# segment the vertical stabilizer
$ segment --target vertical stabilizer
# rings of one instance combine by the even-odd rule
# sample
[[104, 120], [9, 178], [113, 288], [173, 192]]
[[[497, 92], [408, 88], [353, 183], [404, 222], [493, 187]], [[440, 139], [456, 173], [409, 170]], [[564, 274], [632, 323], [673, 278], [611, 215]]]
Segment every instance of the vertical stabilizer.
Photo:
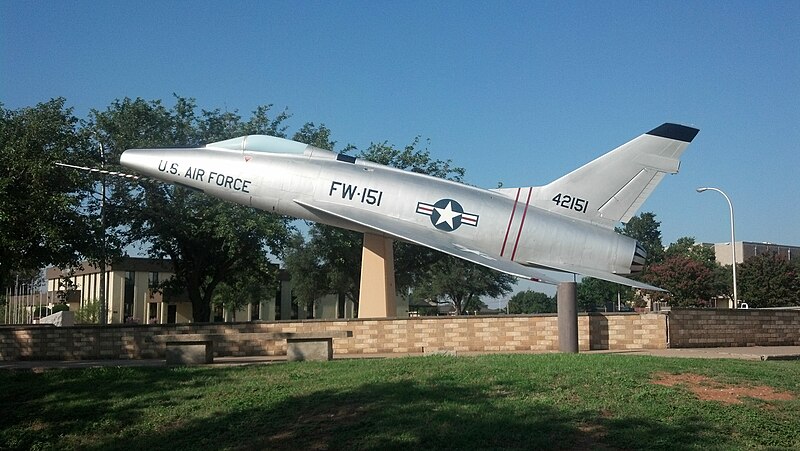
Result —
[[[680, 156], [699, 131], [695, 128], [671, 123], [666, 123], [628, 142], [545, 186], [533, 188], [530, 204], [549, 211], [612, 228], [619, 222], [626, 222], [634, 215], [665, 175], [678, 173], [680, 163]], [[518, 188], [495, 190], [513, 197]]]

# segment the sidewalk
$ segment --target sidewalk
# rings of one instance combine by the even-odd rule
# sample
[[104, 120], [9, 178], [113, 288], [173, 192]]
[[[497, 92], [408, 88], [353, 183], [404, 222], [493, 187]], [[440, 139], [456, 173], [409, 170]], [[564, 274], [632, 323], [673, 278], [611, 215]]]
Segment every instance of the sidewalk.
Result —
[[759, 346], [753, 347], [700, 348], [679, 348], [625, 351], [606, 351], [604, 352], [646, 355], [664, 357], [701, 358], [724, 358], [750, 360], [800, 360], [800, 346], [771, 346], [767, 347]]
[[[772, 347], [739, 347], [717, 348], [686, 348], [631, 350], [613, 350], [583, 351], [582, 354], [593, 354], [598, 353], [628, 355], [643, 355], [661, 357], [692, 358], [723, 358], [749, 360], [800, 360], [800, 346], [776, 346]], [[22, 370], [41, 371], [47, 369], [91, 368], [102, 367], [166, 367], [165, 359], [142, 359], [140, 360], [83, 360], [61, 361], [0, 361], [0, 370]], [[255, 356], [251, 357], [216, 357], [212, 366], [238, 366], [262, 364], [266, 364], [285, 361], [285, 356]], [[338, 355], [336, 360], [358, 358], [385, 358], [415, 356], [420, 356], [424, 354], [381, 354], [359, 355]], [[477, 355], [482, 353], [470, 353], [456, 355]]]

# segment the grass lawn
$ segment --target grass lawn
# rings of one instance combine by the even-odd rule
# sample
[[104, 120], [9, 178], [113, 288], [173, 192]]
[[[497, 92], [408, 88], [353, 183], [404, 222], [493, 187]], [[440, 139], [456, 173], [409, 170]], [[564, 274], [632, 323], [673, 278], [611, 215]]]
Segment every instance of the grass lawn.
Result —
[[0, 449], [100, 449], [165, 450], [228, 449], [504, 449], [685, 449], [724, 450], [749, 448], [800, 449], [800, 362], [674, 359], [641, 356], [544, 354], [540, 355], [492, 355], [473, 357], [419, 357], [373, 360], [283, 363], [244, 367], [119, 368], [47, 371], [43, 373], [0, 371]]

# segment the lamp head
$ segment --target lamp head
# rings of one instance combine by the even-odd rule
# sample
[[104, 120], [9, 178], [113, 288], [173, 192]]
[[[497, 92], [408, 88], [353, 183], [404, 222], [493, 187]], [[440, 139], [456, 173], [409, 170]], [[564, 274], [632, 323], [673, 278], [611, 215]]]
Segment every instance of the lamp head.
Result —
[[710, 188], [705, 187], [701, 187], [696, 189], [696, 191], [699, 193], [701, 193], [709, 189]]

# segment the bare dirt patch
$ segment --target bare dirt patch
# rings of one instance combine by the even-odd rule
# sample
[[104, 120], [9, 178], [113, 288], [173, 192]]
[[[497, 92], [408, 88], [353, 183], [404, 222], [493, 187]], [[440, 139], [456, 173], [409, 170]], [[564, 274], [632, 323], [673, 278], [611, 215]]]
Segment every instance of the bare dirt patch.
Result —
[[679, 374], [657, 373], [653, 375], [652, 383], [670, 387], [678, 385], [686, 387], [701, 400], [708, 401], [717, 401], [728, 404], [737, 404], [742, 403], [742, 398], [753, 398], [766, 401], [783, 400], [792, 400], [796, 397], [791, 393], [778, 391], [770, 386], [754, 386], [726, 384], [705, 376], [689, 373]]

